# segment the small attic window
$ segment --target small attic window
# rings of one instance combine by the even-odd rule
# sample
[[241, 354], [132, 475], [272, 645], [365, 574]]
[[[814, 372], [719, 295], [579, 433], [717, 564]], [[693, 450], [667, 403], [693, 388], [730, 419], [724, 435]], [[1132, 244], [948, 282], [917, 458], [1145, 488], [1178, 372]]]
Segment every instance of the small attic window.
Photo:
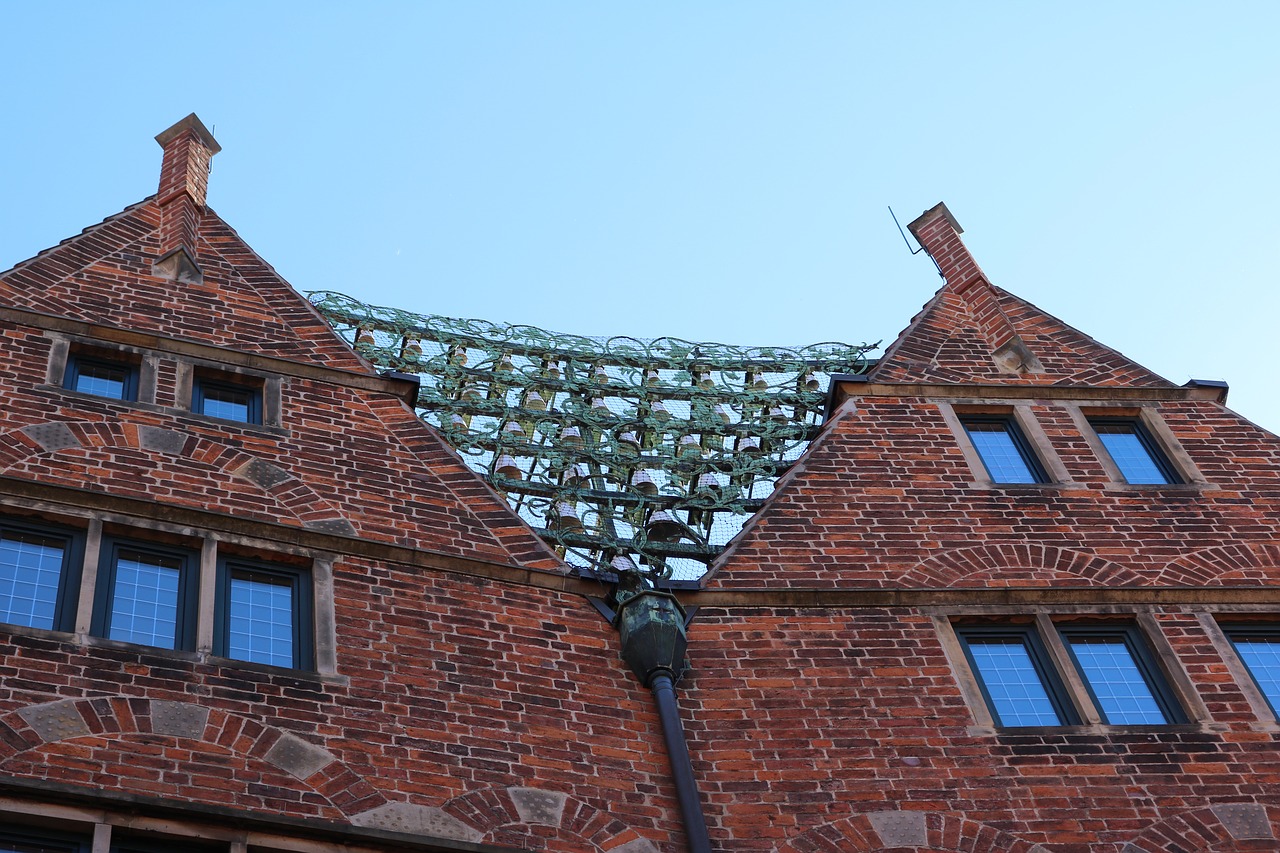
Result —
[[970, 442], [980, 458], [992, 482], [999, 484], [1041, 484], [1050, 482], [1047, 475], [1012, 415], [963, 415], [961, 421]]
[[1089, 423], [1126, 482], [1130, 484], [1150, 485], [1179, 484], [1183, 482], [1150, 433], [1137, 418], [1090, 418]]
[[210, 417], [250, 424], [262, 424], [262, 384], [252, 384], [227, 377], [207, 377], [198, 373], [194, 378], [192, 393], [192, 412]]
[[68, 356], [63, 387], [78, 392], [111, 399], [127, 401], [137, 401], [138, 390], [139, 365], [114, 355], [95, 352], [72, 352]]

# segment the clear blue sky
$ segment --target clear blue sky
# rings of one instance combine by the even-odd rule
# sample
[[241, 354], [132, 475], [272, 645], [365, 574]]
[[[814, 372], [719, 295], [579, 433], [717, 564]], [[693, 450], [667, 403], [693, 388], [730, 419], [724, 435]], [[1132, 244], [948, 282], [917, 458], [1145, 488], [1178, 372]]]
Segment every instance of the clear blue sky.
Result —
[[195, 110], [225, 147], [215, 160], [209, 202], [299, 290], [334, 289], [371, 301], [442, 314], [526, 323], [582, 334], [672, 335], [750, 345], [892, 339], [939, 284], [929, 260], [908, 254], [885, 208], [892, 205], [904, 223], [943, 199], [967, 230], [966, 241], [993, 280], [1179, 383], [1193, 377], [1230, 380], [1232, 407], [1270, 429], [1280, 429], [1275, 208], [1279, 199], [1280, 3], [825, 3], [817, 2], [573, 3], [9, 3], [0, 2], [5, 49], [0, 77], [0, 268], [6, 268], [154, 191], [160, 162], [153, 135]]

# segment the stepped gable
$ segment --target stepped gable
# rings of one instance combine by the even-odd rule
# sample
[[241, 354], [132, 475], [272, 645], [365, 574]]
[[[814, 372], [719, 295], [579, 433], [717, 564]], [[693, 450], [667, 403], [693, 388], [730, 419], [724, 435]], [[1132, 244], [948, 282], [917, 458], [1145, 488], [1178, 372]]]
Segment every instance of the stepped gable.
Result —
[[[66, 318], [367, 373], [372, 368], [349, 347], [302, 297], [245, 243], [204, 201], [209, 161], [218, 146], [193, 114], [157, 137], [165, 151], [160, 192], [0, 274], [0, 306], [24, 309]], [[189, 156], [192, 149], [204, 149], [204, 156]], [[203, 171], [203, 177], [188, 174]]]
[[963, 383], [1004, 383], [1060, 385], [1172, 386], [1166, 380], [1051, 315], [991, 284], [959, 238], [962, 230], [944, 204], [937, 205], [908, 226], [939, 267], [946, 283], [889, 348], [871, 375], [878, 382]]

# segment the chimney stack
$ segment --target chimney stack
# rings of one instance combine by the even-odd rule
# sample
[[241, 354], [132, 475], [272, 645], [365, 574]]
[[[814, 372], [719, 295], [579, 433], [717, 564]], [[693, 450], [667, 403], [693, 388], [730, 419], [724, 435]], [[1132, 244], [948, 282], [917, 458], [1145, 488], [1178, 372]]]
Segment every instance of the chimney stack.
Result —
[[1002, 372], [1017, 374], [1043, 372], [1043, 366], [1018, 335], [1013, 324], [1000, 306], [996, 292], [961, 239], [963, 230], [944, 203], [939, 203], [907, 226], [911, 232], [937, 265], [946, 283], [944, 290], [962, 298], [990, 347], [993, 360]]
[[197, 261], [196, 248], [199, 223], [204, 213], [211, 158], [222, 148], [196, 115], [192, 113], [155, 137], [164, 151], [157, 201], [161, 214], [161, 249], [152, 271], [154, 275], [183, 283], [198, 284], [203, 283], [203, 275]]

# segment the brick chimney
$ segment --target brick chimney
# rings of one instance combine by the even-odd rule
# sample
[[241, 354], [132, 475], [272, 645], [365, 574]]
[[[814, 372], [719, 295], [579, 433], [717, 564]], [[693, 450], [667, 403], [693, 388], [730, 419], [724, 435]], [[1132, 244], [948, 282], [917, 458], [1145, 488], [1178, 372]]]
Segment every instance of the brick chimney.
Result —
[[964, 231], [944, 203], [939, 203], [907, 226], [938, 267], [946, 283], [943, 291], [962, 297], [979, 329], [990, 346], [993, 360], [1001, 371], [1015, 374], [1043, 372], [1043, 366], [1018, 335], [1015, 327], [1001, 307], [994, 289], [959, 236]]
[[211, 158], [222, 148], [196, 115], [192, 113], [158, 135], [156, 140], [164, 150], [157, 201], [161, 214], [161, 248], [152, 270], [153, 275], [188, 284], [201, 284], [204, 276], [197, 261], [196, 247], [199, 222], [204, 213]]

